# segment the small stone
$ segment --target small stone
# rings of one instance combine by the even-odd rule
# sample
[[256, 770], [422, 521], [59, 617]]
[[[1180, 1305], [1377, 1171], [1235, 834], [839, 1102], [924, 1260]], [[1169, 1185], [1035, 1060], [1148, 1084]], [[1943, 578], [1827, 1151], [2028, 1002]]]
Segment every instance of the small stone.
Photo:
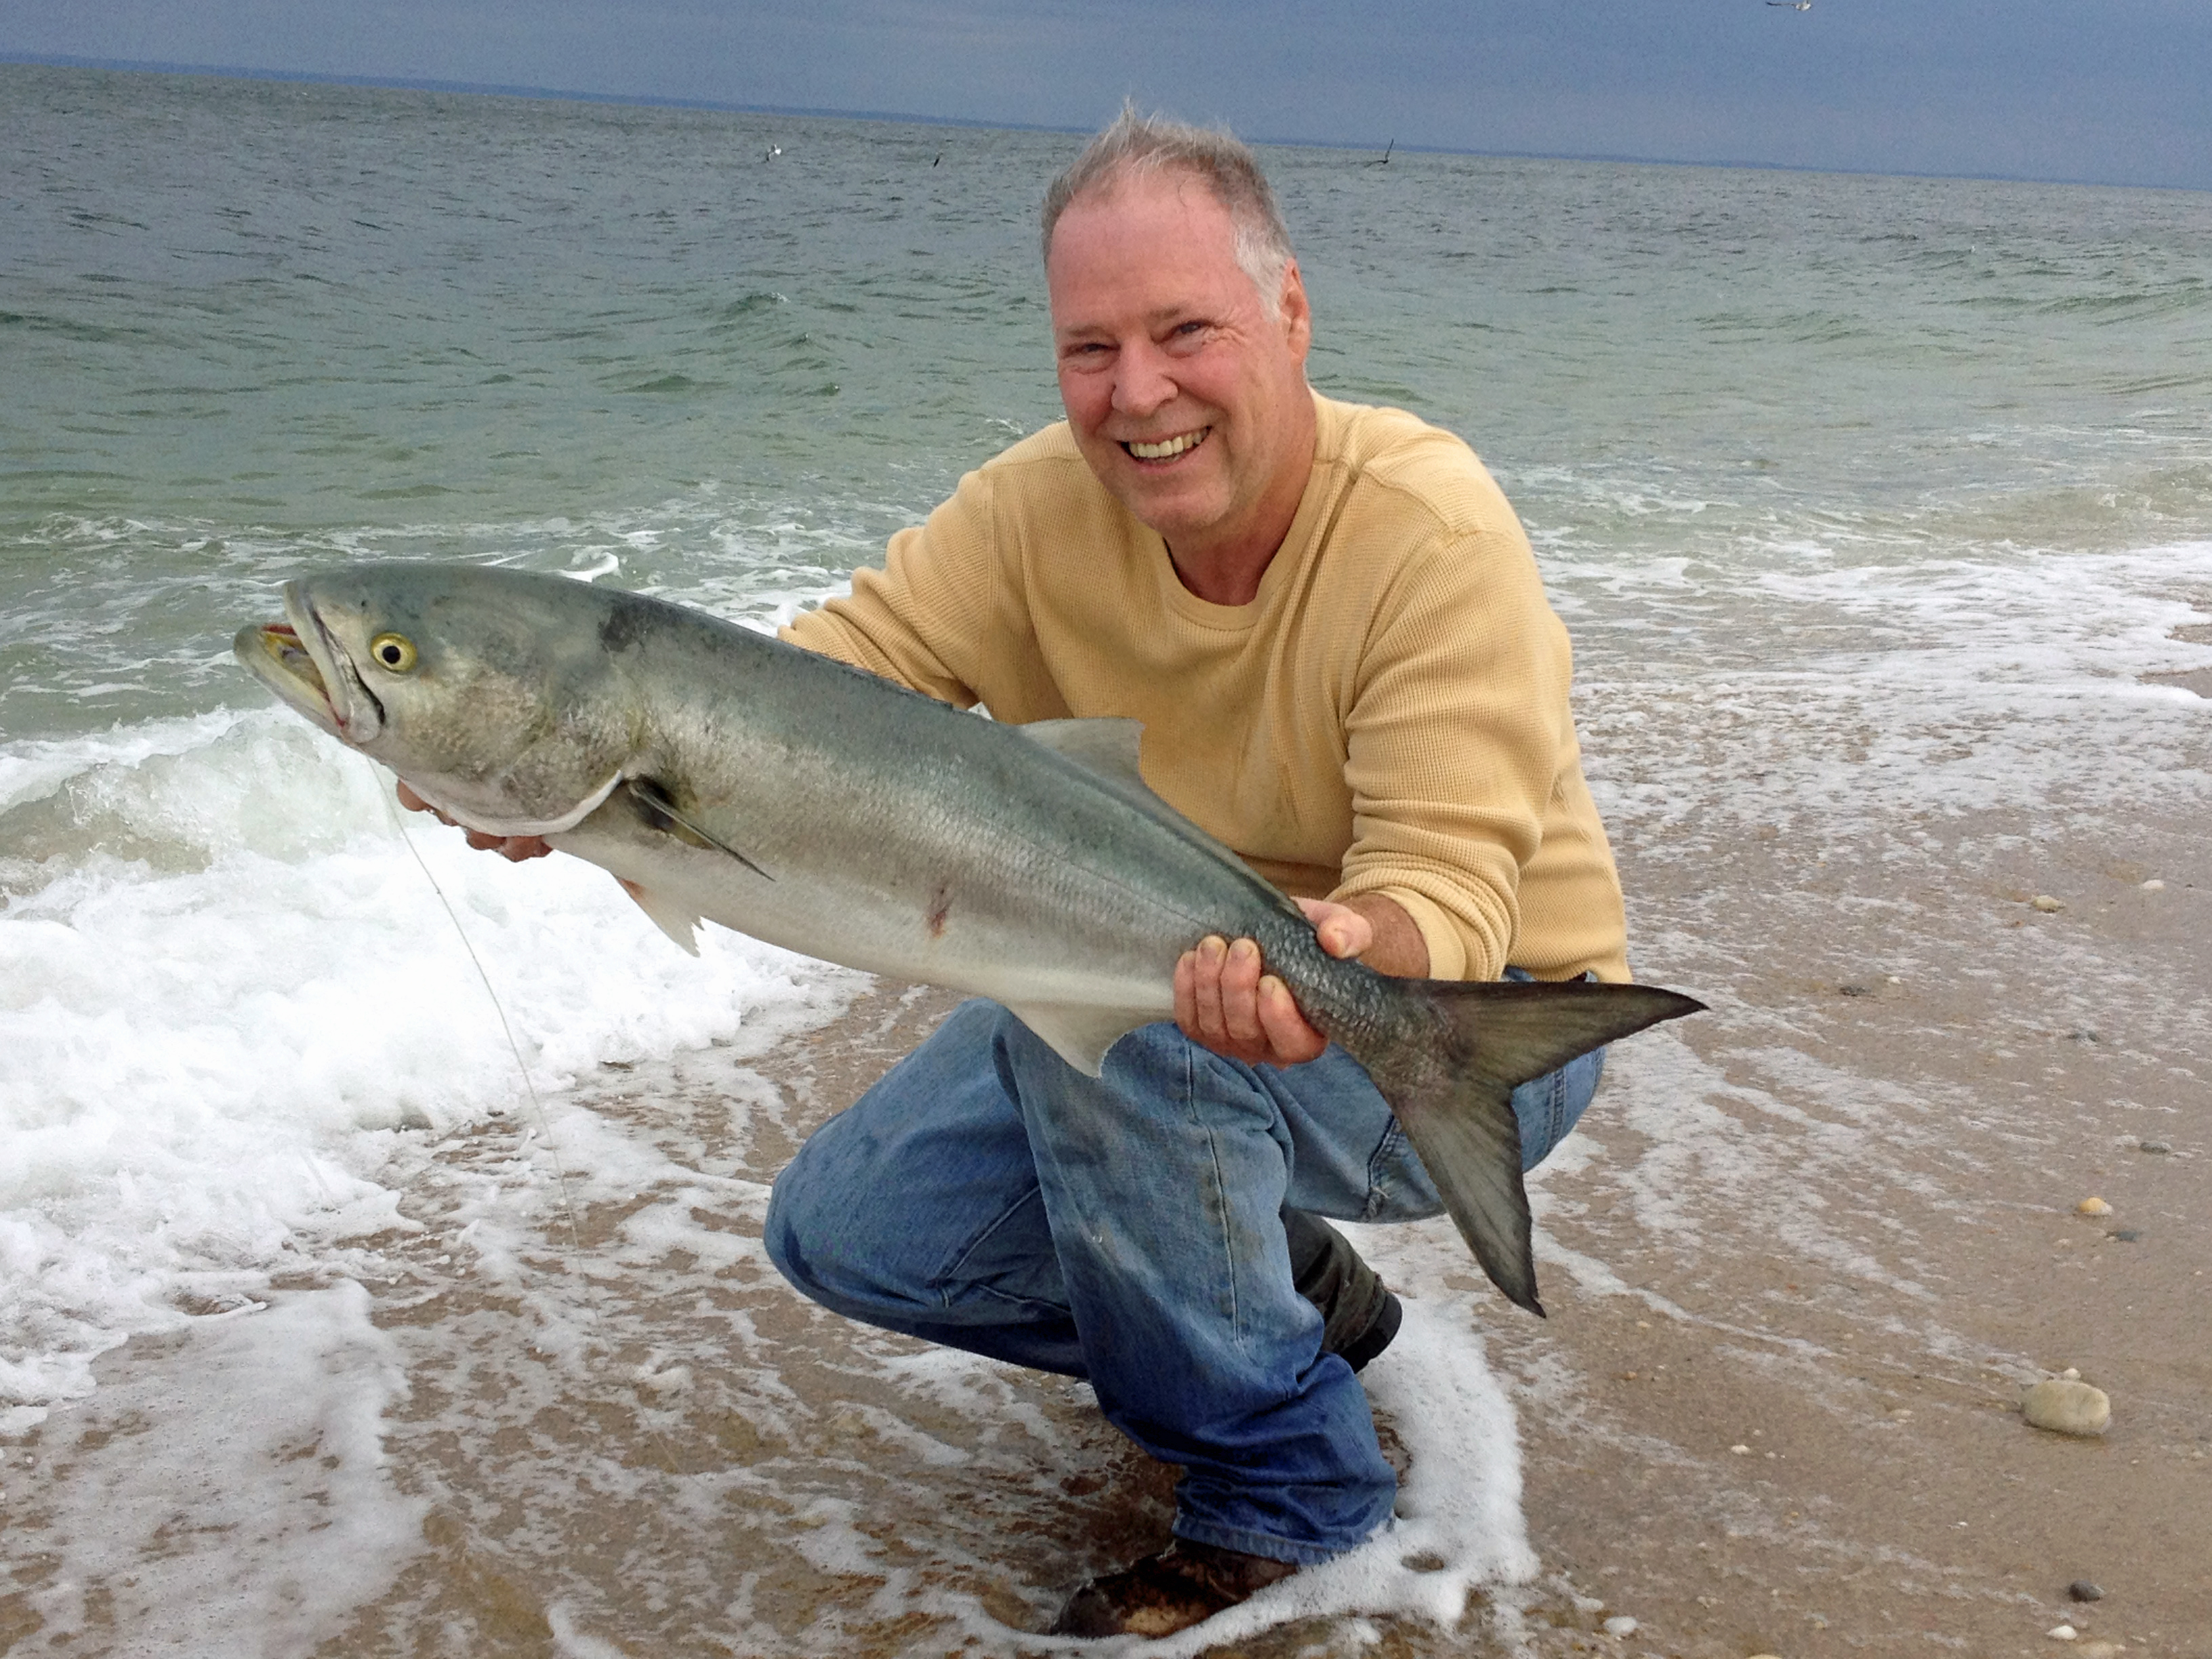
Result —
[[2081, 1659], [2113, 1659], [2124, 1651], [2124, 1644], [2115, 1641], [2100, 1639], [2088, 1642], [2079, 1650]]
[[2075, 1206], [2076, 1212], [2085, 1216], [2101, 1217], [2112, 1213], [2112, 1207], [2100, 1196], [2092, 1195], [2079, 1201]]
[[1737, 1443], [1731, 1446], [1729, 1449], [1733, 1455], [1750, 1455], [1752, 1449], [1747, 1444]]
[[1846, 997], [1863, 997], [1872, 994], [1871, 988], [1860, 983], [1843, 983], [1838, 988], [1840, 993]]
[[2094, 1602], [2103, 1599], [2105, 1592], [2094, 1582], [2084, 1579], [2075, 1581], [2069, 1585], [2067, 1594], [2071, 1601], [2084, 1603]]
[[2139, 1151], [2148, 1155], [2160, 1156], [2171, 1155], [2172, 1150], [2171, 1145], [2161, 1140], [2144, 1139], [2139, 1143]]
[[2085, 1437], [2103, 1434], [2112, 1419], [2109, 1397], [2100, 1389], [2081, 1381], [2061, 1378], [2037, 1382], [2024, 1391], [2021, 1408], [2024, 1418], [2031, 1425], [2050, 1431]]
[[2073, 1381], [2080, 1379], [2081, 1374], [2077, 1368], [2069, 1367], [2058, 1374], [2063, 1380]]
[[1606, 1619], [1602, 1627], [1605, 1633], [1616, 1638], [1624, 1638], [1635, 1633], [1639, 1627], [1638, 1621], [1632, 1617], [1621, 1615]]
[[2030, 901], [2030, 907], [2039, 913], [2051, 914], [2063, 910], [2065, 907], [2060, 900], [2050, 895], [2038, 895]]
[[2068, 1624], [2062, 1624], [2045, 1632], [2048, 1638], [2065, 1641], [2072, 1641], [2077, 1639], [2077, 1633], [2074, 1627]]
[[2140, 1230], [2131, 1229], [2117, 1229], [2111, 1231], [2107, 1236], [2115, 1241], [2130, 1243], [2138, 1242], [2142, 1236]]
[[2153, 878], [2141, 883], [2141, 890], [2148, 891], [2160, 891], [2164, 890], [2166, 884], [2161, 879]]

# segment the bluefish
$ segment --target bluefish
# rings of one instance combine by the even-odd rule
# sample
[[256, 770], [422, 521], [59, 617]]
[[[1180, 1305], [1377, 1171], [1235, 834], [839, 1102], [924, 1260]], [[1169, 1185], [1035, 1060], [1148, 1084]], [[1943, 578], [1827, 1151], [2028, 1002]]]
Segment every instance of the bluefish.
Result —
[[245, 627], [234, 639], [237, 658], [290, 708], [391, 770], [458, 823], [497, 836], [535, 835], [613, 873], [657, 924], [690, 951], [702, 917], [811, 957], [991, 998], [1008, 1007], [1072, 1065], [1093, 1075], [1119, 1036], [1172, 1013], [1172, 969], [1206, 934], [1255, 939], [1311, 1024], [1359, 1060], [1391, 1106], [1482, 1267], [1510, 1300], [1540, 1315], [1511, 1089], [1589, 1049], [1703, 1006], [1674, 992], [1636, 985], [1477, 983], [1394, 978], [1326, 954], [1296, 904], [1152, 792], [1139, 774], [1139, 725], [1117, 719], [995, 723], [690, 608], [562, 578], [477, 566], [410, 562], [352, 566], [286, 584], [283, 623]]

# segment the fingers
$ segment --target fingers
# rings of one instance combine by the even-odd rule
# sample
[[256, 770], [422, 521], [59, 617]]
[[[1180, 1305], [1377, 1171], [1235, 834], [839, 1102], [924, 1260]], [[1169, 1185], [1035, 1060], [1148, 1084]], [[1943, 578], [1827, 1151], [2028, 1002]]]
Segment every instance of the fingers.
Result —
[[[1237, 1046], [1251, 1042], [1259, 1036], [1256, 1011], [1246, 1010], [1243, 1019], [1231, 1021], [1237, 980], [1243, 980], [1247, 996], [1258, 977], [1258, 951], [1249, 940], [1240, 940], [1234, 948], [1218, 935], [1209, 935], [1179, 960], [1176, 981], [1178, 1023], [1194, 1041], [1235, 1057]], [[1237, 957], [1237, 946], [1250, 955], [1249, 963], [1240, 962], [1233, 974], [1230, 965]]]
[[1264, 973], [1261, 951], [1250, 939], [1229, 942], [1210, 935], [1178, 961], [1173, 979], [1176, 1023], [1191, 1039], [1224, 1056], [1250, 1064], [1291, 1065], [1314, 1059], [1326, 1048], [1326, 1039], [1306, 1022], [1281, 979]]
[[[495, 851], [512, 862], [518, 863], [548, 855], [553, 850], [544, 838], [538, 836], [502, 836], [464, 827], [467, 845], [477, 850]], [[397, 781], [396, 793], [399, 803], [406, 810], [431, 812], [445, 824], [455, 825], [456, 821], [441, 810], [426, 801], [403, 781]]]
[[1301, 898], [1297, 902], [1310, 921], [1315, 926], [1319, 943], [1326, 953], [1339, 959], [1359, 957], [1374, 944], [1375, 933], [1372, 921], [1354, 908], [1328, 901]]
[[433, 805], [419, 795], [403, 780], [396, 781], [396, 793], [398, 802], [405, 810], [431, 813], [443, 823], [452, 826], [455, 821], [441, 809]]
[[1300, 1064], [1318, 1058], [1327, 1046], [1327, 1039], [1304, 1019], [1285, 983], [1273, 975], [1264, 976], [1258, 988], [1257, 1014], [1274, 1057], [1269, 1063], [1279, 1065]]

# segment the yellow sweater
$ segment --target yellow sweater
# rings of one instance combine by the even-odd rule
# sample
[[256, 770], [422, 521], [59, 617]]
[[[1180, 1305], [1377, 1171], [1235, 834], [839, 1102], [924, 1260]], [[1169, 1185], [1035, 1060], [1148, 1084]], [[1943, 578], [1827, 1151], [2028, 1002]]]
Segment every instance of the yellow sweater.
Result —
[[891, 538], [885, 569], [857, 571], [852, 594], [797, 618], [783, 636], [963, 708], [980, 702], [1003, 721], [1119, 715], [1143, 721], [1140, 769], [1155, 791], [1292, 896], [1340, 898], [1378, 891], [1405, 907], [1424, 934], [1435, 977], [1496, 979], [1510, 962], [1540, 978], [1628, 979], [1622, 903], [1612, 856], [1583, 776], [1568, 702], [1571, 652], [1511, 507], [1466, 445], [1406, 413], [1317, 399], [1316, 464], [1291, 527], [1250, 605], [1227, 608], [1198, 599], [1179, 583], [1162, 538], [1131, 517], [1097, 482], [1062, 423], [1037, 433], [969, 474], [924, 524]]

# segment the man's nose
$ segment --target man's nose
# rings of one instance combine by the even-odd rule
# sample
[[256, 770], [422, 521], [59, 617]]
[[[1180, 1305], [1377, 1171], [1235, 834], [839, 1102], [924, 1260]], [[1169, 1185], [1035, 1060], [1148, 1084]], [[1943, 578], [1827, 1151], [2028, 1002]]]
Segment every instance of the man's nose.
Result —
[[1147, 341], [1133, 346], [1125, 345], [1117, 355], [1113, 403], [1116, 412], [1141, 417], [1151, 414], [1176, 397], [1179, 389], [1170, 372], [1167, 357]]

